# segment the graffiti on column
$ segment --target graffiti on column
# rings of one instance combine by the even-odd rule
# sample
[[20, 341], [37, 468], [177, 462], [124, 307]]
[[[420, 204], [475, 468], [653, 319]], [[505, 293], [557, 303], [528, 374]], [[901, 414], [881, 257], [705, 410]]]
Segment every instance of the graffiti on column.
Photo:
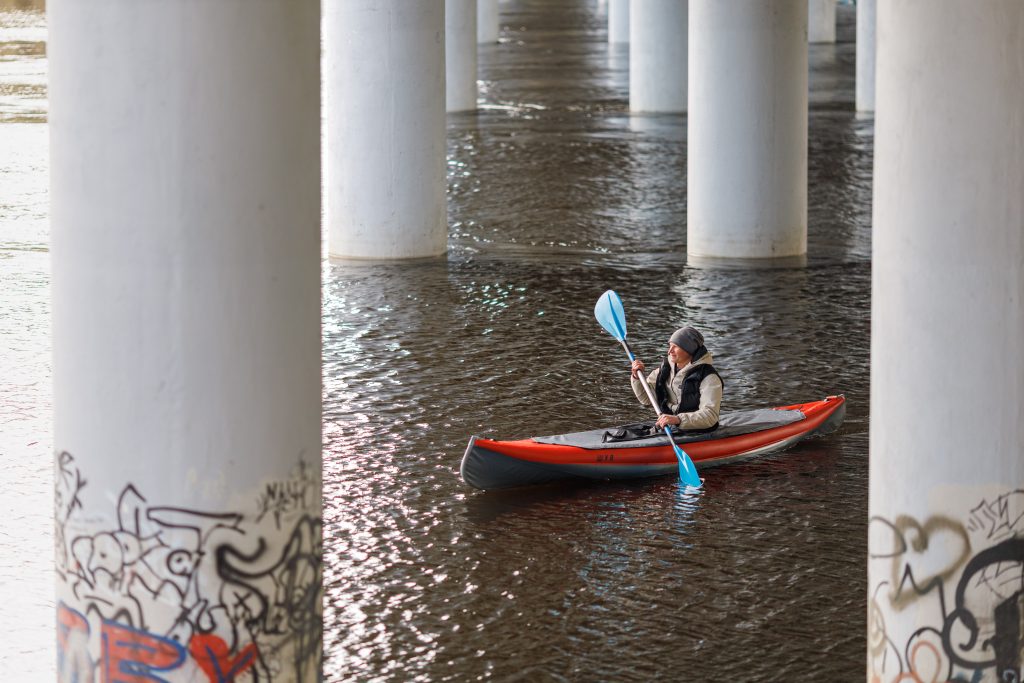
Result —
[[293, 475], [289, 480], [268, 482], [259, 496], [257, 502], [258, 512], [256, 521], [260, 522], [268, 515], [272, 516], [277, 529], [281, 528], [282, 517], [309, 508], [312, 502], [307, 499], [311, 492], [315, 495], [318, 490], [305, 462], [300, 460]]
[[57, 606], [58, 681], [119, 681], [208, 680], [214, 683], [316, 679], [322, 660], [322, 610], [320, 601], [322, 547], [318, 481], [301, 459], [289, 479], [269, 483], [253, 500], [253, 512], [211, 512], [152, 503], [130, 482], [121, 490], [113, 510], [87, 510], [79, 495], [88, 484], [69, 453], [57, 456], [55, 485], [56, 555], [57, 572], [66, 599]]
[[[1024, 490], [1016, 490], [976, 504], [965, 520], [936, 515], [922, 521], [905, 515], [891, 520], [876, 516], [870, 520], [870, 561], [887, 567], [887, 571], [875, 571], [875, 576], [886, 576], [873, 585], [869, 603], [868, 638], [871, 682], [989, 681], [1020, 683], [1024, 642], [1022, 635], [1024, 592]], [[900, 613], [913, 608], [915, 631], [899, 634], [893, 624]]]

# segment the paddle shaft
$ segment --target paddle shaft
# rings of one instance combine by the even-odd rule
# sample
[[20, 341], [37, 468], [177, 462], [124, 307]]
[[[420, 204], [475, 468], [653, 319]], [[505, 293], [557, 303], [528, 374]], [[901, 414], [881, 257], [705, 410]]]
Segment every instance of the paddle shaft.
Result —
[[[595, 308], [595, 317], [604, 329], [622, 344], [631, 362], [637, 359], [626, 339], [626, 331], [625, 316], [619, 297], [613, 290], [608, 290], [599, 298]], [[675, 441], [670, 427], [666, 424], [663, 429], [673, 450], [679, 462], [680, 478], [686, 485], [698, 489], [702, 484], [694, 464], [688, 455]], [[655, 396], [645, 377], [639, 377], [648, 398], [659, 418], [663, 415]]]
[[[658, 415], [660, 417], [664, 414], [660, 409], [659, 405], [653, 392], [645, 377], [638, 374], [638, 378], [643, 386], [647, 396]], [[629, 357], [631, 362], [636, 360], [636, 357], [626, 340], [622, 340], [622, 344], [626, 351]]]

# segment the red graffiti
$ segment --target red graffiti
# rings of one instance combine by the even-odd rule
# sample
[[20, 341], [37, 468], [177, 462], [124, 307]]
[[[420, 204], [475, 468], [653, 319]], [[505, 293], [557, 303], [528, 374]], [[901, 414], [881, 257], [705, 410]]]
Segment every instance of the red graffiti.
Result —
[[66, 606], [63, 602], [59, 602], [57, 609], [57, 681], [73, 681], [77, 683], [93, 683], [93, 663], [88, 652], [88, 640], [90, 627], [86, 617], [79, 612]]
[[62, 650], [67, 646], [70, 633], [77, 630], [88, 634], [90, 629], [88, 622], [83, 615], [75, 610], [69, 608], [62, 602], [58, 604], [57, 613], [57, 639], [58, 647]]
[[189, 647], [192, 657], [205, 673], [211, 683], [233, 683], [238, 677], [256, 662], [257, 648], [256, 643], [250, 643], [242, 649], [233, 659], [224, 640], [213, 634], [197, 634], [192, 637]]
[[108, 683], [147, 683], [166, 680], [154, 673], [178, 668], [184, 661], [186, 656], [184, 648], [176, 641], [109, 620], [102, 620], [102, 662], [103, 682]]

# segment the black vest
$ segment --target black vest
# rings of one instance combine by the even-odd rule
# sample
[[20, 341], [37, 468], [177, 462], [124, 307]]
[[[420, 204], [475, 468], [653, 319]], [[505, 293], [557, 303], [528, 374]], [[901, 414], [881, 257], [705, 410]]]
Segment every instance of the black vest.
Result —
[[[664, 359], [656, 379], [655, 395], [662, 413], [669, 414], [677, 414], [693, 412], [699, 408], [700, 402], [700, 385], [707, 376], [713, 374], [717, 376], [724, 386], [724, 381], [711, 364], [701, 364], [688, 371], [682, 383], [681, 400], [677, 410], [673, 412], [668, 403], [668, 393], [667, 386], [671, 373], [671, 367], [669, 361]], [[712, 429], [716, 428], [717, 424]]]

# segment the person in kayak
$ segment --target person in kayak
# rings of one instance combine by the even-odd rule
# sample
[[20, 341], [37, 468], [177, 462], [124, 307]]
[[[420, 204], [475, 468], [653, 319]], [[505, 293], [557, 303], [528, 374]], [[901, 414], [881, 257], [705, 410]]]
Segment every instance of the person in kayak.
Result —
[[[712, 356], [705, 346], [703, 335], [695, 328], [687, 326], [676, 330], [670, 337], [667, 357], [662, 362], [660, 367], [649, 374], [646, 380], [652, 388], [662, 414], [657, 421], [657, 426], [660, 430], [666, 425], [689, 431], [697, 430], [711, 431], [717, 428], [724, 383], [712, 364]], [[641, 404], [650, 405], [650, 401], [641, 383], [645, 365], [638, 359], [633, 361], [631, 368], [631, 387]]]

